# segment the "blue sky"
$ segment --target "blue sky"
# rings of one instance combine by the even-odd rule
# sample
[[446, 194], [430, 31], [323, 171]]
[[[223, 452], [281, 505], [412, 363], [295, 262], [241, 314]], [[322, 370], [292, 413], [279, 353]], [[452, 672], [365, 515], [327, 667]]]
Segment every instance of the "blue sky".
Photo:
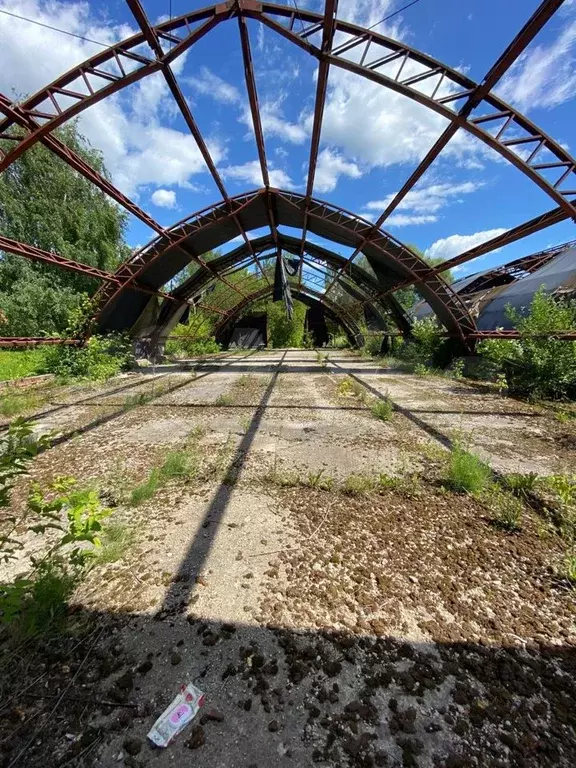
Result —
[[[443, 119], [415, 102], [343, 70], [331, 68], [314, 195], [369, 218], [376, 218], [446, 125]], [[219, 195], [160, 75], [153, 75], [81, 114], [79, 127], [95, 147], [101, 148], [115, 183], [165, 226], [219, 201]], [[436, 256], [451, 257], [554, 206], [554, 202], [523, 175], [475, 138], [459, 132], [449, 147], [385, 226], [397, 237]], [[247, 104], [237, 20], [221, 24], [174, 64], [174, 70], [221, 173], [230, 196], [262, 186]], [[254, 21], [249, 26], [272, 185], [304, 192], [315, 87], [316, 63], [310, 56]], [[531, 0], [423, 0], [375, 29], [425, 52], [479, 80], [539, 4]], [[545, 28], [496, 91], [576, 155], [576, 63], [576, 0], [570, 0]], [[6, 93], [31, 93], [98, 50], [98, 46], [0, 14], [0, 90]], [[0, 0], [0, 8], [107, 44], [137, 31], [134, 20], [123, 2], [40, 2], [36, 0]], [[566, 222], [468, 264], [459, 270], [458, 277], [576, 237], [574, 223]], [[339, 3], [339, 17], [370, 26], [406, 3], [393, 0], [352, 0]], [[153, 235], [141, 222], [130, 219], [129, 241], [132, 246], [144, 245]], [[144, 7], [153, 22], [166, 18], [170, 0], [145, 0]], [[172, 0], [172, 16], [200, 7], [202, 3]], [[319, 0], [308, 0], [297, 5], [320, 11]]]

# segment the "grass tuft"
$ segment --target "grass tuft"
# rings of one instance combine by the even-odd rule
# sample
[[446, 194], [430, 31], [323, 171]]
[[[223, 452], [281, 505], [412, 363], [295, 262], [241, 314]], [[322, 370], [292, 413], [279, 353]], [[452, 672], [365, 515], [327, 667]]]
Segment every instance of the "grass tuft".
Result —
[[381, 421], [388, 421], [391, 419], [393, 412], [393, 407], [392, 403], [388, 397], [383, 398], [385, 399], [378, 399], [372, 404], [371, 409], [372, 414]]
[[350, 474], [343, 482], [340, 487], [340, 489], [343, 493], [354, 496], [363, 495], [375, 490], [377, 486], [377, 479], [369, 475], [357, 474]]
[[94, 564], [106, 564], [116, 562], [122, 559], [127, 550], [134, 544], [135, 538], [135, 533], [133, 528], [125, 523], [117, 522], [110, 522], [105, 528], [101, 536], [101, 546], [98, 550], [94, 560]]
[[492, 472], [489, 466], [477, 455], [468, 451], [457, 445], [456, 445], [451, 452], [448, 462], [446, 480], [448, 484], [453, 490], [475, 494], [479, 493], [485, 489], [492, 482]]
[[9, 418], [34, 409], [40, 406], [46, 401], [47, 397], [42, 395], [38, 392], [30, 391], [24, 391], [20, 392], [14, 391], [7, 391], [6, 394], [0, 395], [0, 414]]

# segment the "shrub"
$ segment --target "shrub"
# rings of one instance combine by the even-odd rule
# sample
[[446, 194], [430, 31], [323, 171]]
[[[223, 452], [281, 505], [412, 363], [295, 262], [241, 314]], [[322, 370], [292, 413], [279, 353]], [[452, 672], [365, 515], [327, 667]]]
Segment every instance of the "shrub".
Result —
[[277, 302], [268, 302], [267, 309], [268, 343], [273, 348], [302, 347], [304, 336], [304, 325], [306, 313], [306, 305], [298, 301], [294, 301], [293, 314], [291, 319], [287, 317], [283, 300]]
[[[26, 572], [11, 582], [0, 584], [0, 612], [2, 623], [18, 622], [21, 631], [28, 635], [47, 630], [66, 614], [67, 601], [87, 564], [99, 546], [103, 520], [110, 514], [110, 510], [103, 507], [96, 490], [79, 488], [74, 478], [59, 477], [44, 491], [38, 483], [33, 483], [28, 496], [28, 513], [22, 522], [10, 517], [11, 529], [0, 538], [0, 557], [7, 561], [15, 558], [25, 545], [15, 537], [16, 526], [24, 524], [27, 533], [44, 534], [50, 531], [52, 543], [40, 556], [30, 555]], [[3, 454], [6, 464], [8, 454]]]
[[350, 344], [348, 337], [342, 333], [335, 333], [331, 338], [330, 342], [330, 346], [339, 349], [349, 348]]
[[47, 350], [44, 363], [44, 371], [65, 379], [72, 378], [102, 380], [109, 378], [130, 367], [133, 360], [130, 340], [127, 335], [114, 333], [104, 336], [93, 335], [84, 346], [57, 345]]
[[542, 288], [534, 294], [528, 313], [524, 315], [511, 307], [506, 307], [506, 314], [520, 334], [520, 338], [516, 340], [485, 340], [478, 345], [478, 351], [488, 359], [502, 368], [505, 373], [509, 392], [533, 398], [550, 398], [555, 399], [576, 397], [576, 341], [565, 341], [552, 338], [555, 333], [576, 328], [576, 301], [561, 301], [549, 295]]
[[371, 407], [371, 411], [375, 417], [383, 421], [388, 421], [391, 419], [393, 412], [393, 406], [391, 402], [387, 396], [383, 399], [377, 399]]
[[456, 445], [451, 452], [449, 458], [446, 479], [450, 487], [455, 490], [474, 494], [480, 492], [486, 488], [491, 481], [492, 475], [490, 467], [477, 455], [466, 450], [460, 446]]
[[[178, 357], [188, 356], [191, 357], [197, 357], [210, 354], [215, 354], [221, 351], [221, 347], [213, 337], [192, 339], [186, 338], [170, 339], [166, 342], [165, 351], [167, 355], [172, 355]], [[177, 329], [182, 328], [189, 331], [186, 326], [177, 326]], [[172, 332], [178, 336], [176, 329]]]

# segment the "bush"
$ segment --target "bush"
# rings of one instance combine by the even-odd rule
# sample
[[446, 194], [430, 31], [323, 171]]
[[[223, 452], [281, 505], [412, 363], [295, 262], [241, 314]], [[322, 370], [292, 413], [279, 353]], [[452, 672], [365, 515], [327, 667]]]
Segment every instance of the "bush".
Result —
[[302, 303], [298, 301], [294, 301], [293, 317], [289, 319], [286, 314], [285, 306], [283, 301], [268, 303], [267, 308], [268, 340], [269, 345], [273, 348], [302, 347], [304, 338], [304, 326], [306, 311], [306, 306]]
[[478, 350], [485, 358], [501, 367], [505, 374], [510, 393], [535, 398], [547, 398], [556, 399], [576, 397], [576, 341], [565, 341], [552, 338], [554, 333], [576, 328], [576, 301], [564, 302], [548, 296], [542, 288], [534, 294], [527, 316], [523, 315], [510, 306], [506, 307], [506, 314], [520, 334], [520, 338], [516, 340], [489, 339], [478, 344]]
[[371, 407], [371, 411], [375, 417], [383, 421], [388, 421], [391, 419], [393, 412], [393, 407], [391, 402], [387, 397], [383, 399], [377, 399]]
[[52, 347], [46, 351], [44, 363], [44, 372], [52, 373], [61, 378], [65, 379], [72, 378], [102, 380], [107, 379], [130, 367], [133, 361], [131, 342], [125, 334], [114, 333], [104, 336], [93, 335], [84, 346], [77, 346], [59, 345]]
[[466, 450], [460, 446], [456, 445], [451, 452], [449, 459], [446, 479], [451, 488], [455, 490], [474, 494], [482, 491], [488, 486], [492, 478], [492, 473], [490, 467], [477, 455]]
[[[45, 631], [66, 614], [66, 602], [86, 565], [100, 543], [98, 537], [102, 527], [102, 520], [110, 514], [110, 510], [103, 508], [95, 490], [78, 488], [73, 478], [58, 478], [44, 492], [37, 483], [32, 484], [28, 498], [28, 509], [24, 518], [18, 519], [12, 516], [3, 516], [0, 537], [0, 560], [7, 562], [16, 559], [24, 548], [18, 532], [24, 527], [26, 534], [45, 534], [50, 530], [50, 547], [40, 555], [30, 555], [26, 571], [10, 582], [0, 584], [0, 621], [8, 624], [17, 622], [21, 631], [27, 634]], [[12, 424], [0, 444], [0, 509], [9, 507], [12, 486], [17, 478], [26, 473], [28, 463], [38, 451], [48, 443], [48, 437], [34, 438], [32, 427], [29, 423], [19, 420]]]
[[[165, 351], [167, 355], [172, 355], [178, 357], [188, 356], [189, 357], [196, 357], [221, 352], [221, 347], [212, 336], [207, 338], [187, 339], [188, 338], [174, 339], [170, 339], [166, 342]], [[185, 326], [181, 326], [184, 330], [188, 330]]]

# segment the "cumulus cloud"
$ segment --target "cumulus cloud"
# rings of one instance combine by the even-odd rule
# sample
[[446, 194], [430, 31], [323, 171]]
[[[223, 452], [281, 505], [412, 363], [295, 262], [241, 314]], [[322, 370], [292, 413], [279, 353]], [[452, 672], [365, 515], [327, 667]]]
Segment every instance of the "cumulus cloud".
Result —
[[[263, 187], [263, 180], [259, 161], [255, 160], [244, 163], [243, 165], [228, 166], [221, 171], [224, 178], [229, 178], [248, 183], [258, 187]], [[276, 169], [269, 167], [270, 186], [286, 189], [295, 187], [292, 181], [283, 169]]]
[[234, 86], [218, 76], [207, 67], [203, 66], [196, 77], [187, 77], [183, 80], [200, 94], [208, 96], [222, 103], [233, 104], [239, 104], [244, 102], [239, 90]]
[[156, 206], [166, 208], [172, 208], [176, 207], [176, 194], [174, 190], [160, 189], [156, 189], [151, 196], [151, 200]]
[[[101, 150], [114, 183], [129, 195], [137, 195], [140, 187], [149, 184], [191, 186], [191, 177], [206, 170], [201, 154], [191, 136], [166, 125], [174, 116], [176, 108], [161, 74], [155, 73], [114, 96], [108, 98], [81, 113], [79, 119], [80, 130], [94, 146]], [[34, 92], [69, 69], [101, 50], [101, 46], [0, 14], [0, 90], [6, 93], [28, 94]], [[4, 9], [109, 45], [136, 32], [127, 25], [104, 24], [92, 15], [88, 2], [59, 2], [43, 3], [38, 0], [4, 0]], [[224, 156], [224, 149], [216, 140], [209, 143], [217, 161]], [[174, 62], [173, 68], [178, 75], [186, 61], [183, 55]], [[82, 89], [82, 84], [74, 83], [73, 88]]]
[[[480, 181], [469, 181], [460, 183], [441, 182], [432, 184], [411, 190], [397, 207], [396, 211], [401, 211], [405, 213], [395, 213], [386, 220], [386, 226], [402, 226], [433, 223], [438, 221], [437, 213], [446, 206], [455, 202], [462, 202], [462, 196], [473, 193], [485, 184]], [[395, 197], [394, 193], [381, 200], [370, 201], [365, 205], [369, 212], [376, 211], [381, 214]]]
[[329, 149], [324, 149], [319, 154], [316, 168], [315, 183], [315, 189], [320, 192], [330, 192], [336, 187], [339, 177], [343, 175], [356, 179], [362, 177], [362, 172], [356, 163], [346, 161], [342, 155]]
[[[531, 46], [518, 60], [496, 89], [499, 94], [512, 104], [522, 110], [527, 110], [539, 107], [550, 109], [572, 98], [576, 89], [576, 19], [572, 18], [550, 43]], [[573, 18], [576, 4], [570, 3]]]
[[426, 249], [426, 255], [432, 258], [445, 260], [450, 259], [507, 231], [505, 228], [496, 228], [494, 229], [486, 230], [467, 235], [455, 234], [445, 238], [439, 239]]
[[437, 222], [437, 217], [433, 215], [421, 215], [399, 214], [392, 214], [385, 222], [384, 227], [390, 227], [395, 226], [399, 227], [411, 225], [419, 225]]

